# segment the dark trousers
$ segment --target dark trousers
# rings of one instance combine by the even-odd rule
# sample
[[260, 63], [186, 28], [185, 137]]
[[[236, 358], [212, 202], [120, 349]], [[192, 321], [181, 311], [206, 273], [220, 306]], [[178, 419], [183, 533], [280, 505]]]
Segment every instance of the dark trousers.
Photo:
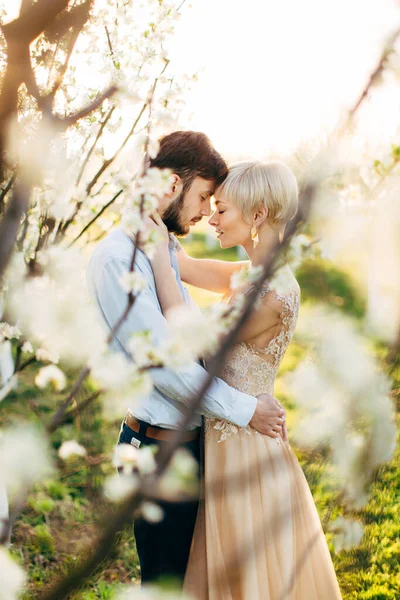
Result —
[[[150, 523], [141, 518], [136, 518], [134, 522], [134, 530], [141, 571], [142, 584], [160, 580], [174, 580], [177, 585], [181, 585], [186, 571], [198, 508], [198, 499], [194, 501], [187, 502], [158, 502], [164, 513], [162, 521], [158, 523]], [[170, 442], [154, 440], [132, 430], [124, 423], [122, 427], [118, 443], [131, 443], [132, 437], [141, 441], [141, 448], [145, 445], [154, 445], [161, 446]], [[195, 440], [181, 445], [192, 453], [199, 464], [200, 458], [200, 440]]]

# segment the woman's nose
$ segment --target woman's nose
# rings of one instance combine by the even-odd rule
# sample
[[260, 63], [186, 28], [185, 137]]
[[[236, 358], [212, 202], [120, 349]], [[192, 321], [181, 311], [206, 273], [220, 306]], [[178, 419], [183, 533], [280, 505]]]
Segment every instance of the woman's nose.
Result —
[[216, 227], [218, 222], [216, 215], [216, 212], [214, 212], [208, 222], [210, 225]]

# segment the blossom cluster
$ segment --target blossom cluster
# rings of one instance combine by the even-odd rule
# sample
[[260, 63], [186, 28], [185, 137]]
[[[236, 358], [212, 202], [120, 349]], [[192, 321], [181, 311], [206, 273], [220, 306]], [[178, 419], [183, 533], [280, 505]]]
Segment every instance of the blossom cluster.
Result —
[[304, 315], [299, 333], [301, 339], [308, 344], [311, 354], [294, 372], [287, 376], [287, 381], [301, 410], [301, 416], [293, 432], [298, 443], [313, 448], [319, 445], [328, 445], [331, 451], [332, 461], [336, 468], [340, 486], [344, 491], [349, 503], [358, 509], [364, 507], [368, 498], [367, 494], [373, 473], [377, 466], [391, 459], [395, 448], [396, 434], [393, 405], [390, 396], [390, 382], [369, 349], [366, 341], [351, 322], [340, 314], [321, 309], [313, 309]]

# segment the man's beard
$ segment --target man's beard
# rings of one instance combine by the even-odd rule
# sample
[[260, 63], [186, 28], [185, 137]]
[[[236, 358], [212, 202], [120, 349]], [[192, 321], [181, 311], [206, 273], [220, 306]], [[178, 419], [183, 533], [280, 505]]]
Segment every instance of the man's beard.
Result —
[[190, 229], [188, 225], [185, 226], [182, 222], [183, 211], [184, 207], [185, 191], [182, 191], [180, 195], [168, 206], [163, 215], [162, 219], [168, 230], [170, 232], [180, 236], [186, 235], [189, 233]]

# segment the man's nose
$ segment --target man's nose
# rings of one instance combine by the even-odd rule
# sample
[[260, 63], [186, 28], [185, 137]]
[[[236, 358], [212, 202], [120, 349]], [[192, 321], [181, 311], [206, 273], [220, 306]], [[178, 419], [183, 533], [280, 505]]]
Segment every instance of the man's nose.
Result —
[[201, 212], [202, 216], [209, 216], [211, 213], [211, 203], [209, 199], [208, 201], [204, 202]]

